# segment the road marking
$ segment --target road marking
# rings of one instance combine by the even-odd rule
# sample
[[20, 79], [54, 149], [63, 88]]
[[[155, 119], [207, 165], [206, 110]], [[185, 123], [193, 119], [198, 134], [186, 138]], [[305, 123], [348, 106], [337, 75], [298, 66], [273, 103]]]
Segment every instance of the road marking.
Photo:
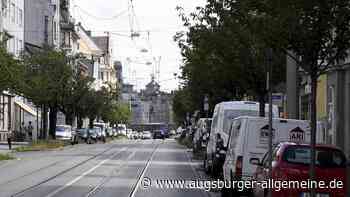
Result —
[[128, 196], [130, 197], [134, 197], [137, 191], [140, 186], [141, 183], [148, 168], [152, 161], [154, 155], [159, 145], [158, 143], [156, 147], [154, 150], [151, 155], [151, 156], [147, 162], [147, 163], [140, 176], [136, 185], [133, 189], [132, 193]]
[[86, 193], [85, 197], [89, 197], [95, 194], [98, 190], [103, 185], [108, 181], [110, 180], [109, 178], [113, 175], [115, 175], [120, 172], [125, 165], [126, 164], [127, 164], [130, 159], [136, 155], [136, 150], [135, 150], [126, 158], [127, 159], [120, 164], [122, 165], [119, 165], [118, 171], [114, 172], [116, 174], [110, 174], [110, 176], [106, 177], [105, 180], [103, 180], [87, 194]]
[[67, 183], [63, 186], [55, 190], [47, 195], [46, 197], [52, 197], [54, 196], [68, 187], [69, 187], [84, 177], [92, 172], [105, 163], [109, 161], [118, 154], [126, 150], [128, 148], [124, 147], [116, 153], [114, 154], [110, 157], [109, 158], [102, 161], [95, 166], [90, 169], [71, 181]]

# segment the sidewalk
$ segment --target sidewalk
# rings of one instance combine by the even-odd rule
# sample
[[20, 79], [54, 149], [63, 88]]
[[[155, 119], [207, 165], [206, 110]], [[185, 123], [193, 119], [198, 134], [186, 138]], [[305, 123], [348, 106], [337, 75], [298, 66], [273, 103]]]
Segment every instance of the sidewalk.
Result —
[[[9, 150], [9, 148], [7, 142], [0, 142], [0, 154], [6, 154], [12, 152], [12, 150]], [[16, 147], [28, 145], [28, 142], [12, 142], [12, 149], [16, 148]]]
[[[12, 145], [22, 145], [22, 146], [30, 144], [27, 142], [12, 142]], [[7, 141], [0, 141], [0, 145], [4, 145], [8, 146], [8, 145]]]

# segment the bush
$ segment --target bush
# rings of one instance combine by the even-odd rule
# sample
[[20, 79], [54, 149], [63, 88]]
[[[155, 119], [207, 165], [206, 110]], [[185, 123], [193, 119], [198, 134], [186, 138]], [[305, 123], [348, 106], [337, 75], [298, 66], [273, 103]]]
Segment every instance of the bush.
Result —
[[15, 148], [14, 150], [18, 152], [36, 151], [39, 151], [48, 150], [62, 148], [70, 143], [62, 141], [56, 140], [40, 140], [36, 142], [32, 142], [29, 146], [23, 146]]
[[8, 154], [0, 154], [0, 161], [7, 160], [11, 160], [15, 158]]

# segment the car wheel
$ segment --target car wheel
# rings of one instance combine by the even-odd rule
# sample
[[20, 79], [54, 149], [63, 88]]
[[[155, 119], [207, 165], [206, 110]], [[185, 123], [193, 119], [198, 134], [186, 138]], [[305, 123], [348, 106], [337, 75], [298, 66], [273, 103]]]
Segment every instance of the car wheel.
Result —
[[229, 189], [224, 187], [221, 189], [221, 197], [231, 197], [229, 194]]
[[269, 193], [270, 193], [268, 189], [264, 189], [264, 197], [269, 197]]

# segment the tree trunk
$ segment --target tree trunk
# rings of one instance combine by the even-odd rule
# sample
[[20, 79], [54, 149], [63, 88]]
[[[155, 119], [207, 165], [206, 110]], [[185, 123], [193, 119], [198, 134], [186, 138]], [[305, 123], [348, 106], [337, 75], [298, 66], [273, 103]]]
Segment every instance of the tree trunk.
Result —
[[49, 118], [49, 133], [53, 140], [54, 138], [55, 140], [55, 133], [56, 129], [57, 117], [58, 107], [56, 106], [52, 107], [50, 107]]
[[[317, 131], [317, 108], [316, 104], [317, 96], [317, 74], [311, 74], [311, 118], [311, 124], [310, 122], [311, 130], [311, 155], [310, 176], [310, 180], [312, 181], [316, 180], [315, 168], [316, 150], [315, 150]], [[315, 188], [311, 188], [311, 197], [315, 197], [316, 196], [315, 192]]]
[[94, 127], [93, 126], [94, 118], [89, 118], [89, 127], [90, 129]]
[[83, 127], [83, 120], [81, 116], [79, 115], [77, 115], [77, 128], [80, 129]]
[[260, 94], [258, 95], [259, 107], [259, 116], [261, 117], [265, 117], [265, 105], [266, 103], [265, 98], [265, 94]]
[[42, 127], [43, 133], [43, 137], [44, 139], [48, 139], [49, 135], [48, 134], [48, 123], [47, 125], [48, 119], [48, 109], [46, 105], [44, 103], [43, 107], [42, 122], [43, 126]]
[[71, 112], [67, 112], [65, 115], [65, 121], [67, 125], [71, 125], [72, 127], [74, 119], [74, 114]]

